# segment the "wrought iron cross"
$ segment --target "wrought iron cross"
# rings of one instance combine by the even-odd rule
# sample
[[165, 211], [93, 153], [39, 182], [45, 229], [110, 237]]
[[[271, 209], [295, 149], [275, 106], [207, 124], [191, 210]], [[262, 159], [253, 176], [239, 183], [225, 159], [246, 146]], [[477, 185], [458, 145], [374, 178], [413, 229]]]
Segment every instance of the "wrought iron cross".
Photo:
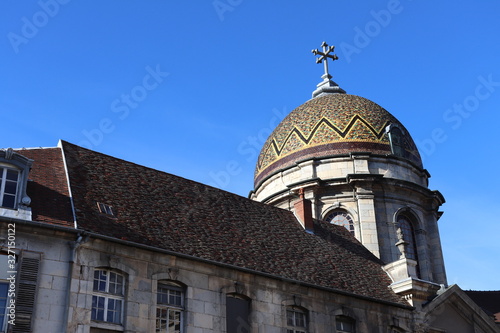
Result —
[[320, 63], [323, 62], [324, 66], [324, 70], [325, 72], [323, 76], [321, 76], [325, 79], [330, 79], [332, 76], [329, 74], [328, 69], [328, 58], [332, 59], [332, 61], [337, 60], [339, 60], [338, 59], [337, 55], [333, 54], [329, 54], [334, 51], [335, 47], [336, 46], [328, 46], [326, 42], [322, 42], [321, 47], [323, 48], [323, 52], [322, 52], [317, 49], [312, 50], [312, 52], [316, 57], [316, 55], [320, 55], [320, 57], [316, 59], [316, 63]]

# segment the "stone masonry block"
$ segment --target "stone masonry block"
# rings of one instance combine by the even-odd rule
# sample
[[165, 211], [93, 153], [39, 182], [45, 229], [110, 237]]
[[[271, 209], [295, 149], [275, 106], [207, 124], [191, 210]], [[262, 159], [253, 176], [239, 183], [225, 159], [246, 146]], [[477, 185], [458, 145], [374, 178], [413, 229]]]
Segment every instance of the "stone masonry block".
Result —
[[221, 315], [221, 309], [219, 304], [204, 302], [204, 308], [203, 312], [206, 314], [212, 315], [213, 316], [217, 316]]
[[62, 323], [65, 309], [65, 306], [59, 305], [51, 305], [50, 307], [50, 311], [49, 320], [52, 322], [57, 322]]
[[36, 314], [38, 319], [43, 320], [47, 320], [49, 319], [50, 311], [50, 306], [44, 305], [42, 306], [37, 306], [36, 309]]
[[213, 327], [213, 316], [204, 314], [196, 313], [195, 313], [193, 317], [193, 323], [195, 327], [210, 329], [214, 328]]
[[47, 289], [43, 288], [39, 288], [38, 296], [37, 301], [38, 304], [53, 305], [63, 305], [65, 301], [66, 297], [66, 293], [64, 291], [60, 290]]
[[58, 276], [54, 276], [53, 278], [52, 289], [57, 290], [67, 290], [67, 284], [68, 279], [65, 277]]
[[61, 326], [60, 322], [44, 321], [36, 321], [34, 327], [33, 332], [60, 332]]
[[39, 279], [39, 287], [49, 289], [53, 288], [52, 287], [53, 276], [51, 275], [42, 274]]
[[128, 301], [127, 304], [127, 317], [131, 316], [135, 317], [139, 317], [139, 303], [135, 302], [132, 302]]
[[216, 303], [217, 303], [219, 299], [218, 294], [213, 292], [206, 289], [191, 288], [193, 289], [193, 299], [195, 300], [199, 300], [207, 302]]
[[41, 273], [49, 275], [66, 277], [68, 273], [68, 263], [59, 261], [49, 260], [43, 260], [41, 264]]
[[151, 303], [152, 297], [151, 293], [138, 290], [134, 290], [133, 292], [132, 290], [132, 296], [130, 300], [133, 301], [140, 303], [147, 304]]
[[142, 318], [148, 319], [152, 317], [151, 316], [150, 312], [151, 306], [148, 304], [139, 304], [139, 317]]
[[188, 311], [195, 313], [204, 313], [205, 311], [205, 304], [206, 302], [198, 300], [193, 300], [190, 298], [189, 297], [188, 307]]
[[204, 274], [190, 273], [192, 274], [186, 275], [185, 279], [183, 279], [183, 282], [190, 286], [203, 289], [208, 289], [208, 275]]

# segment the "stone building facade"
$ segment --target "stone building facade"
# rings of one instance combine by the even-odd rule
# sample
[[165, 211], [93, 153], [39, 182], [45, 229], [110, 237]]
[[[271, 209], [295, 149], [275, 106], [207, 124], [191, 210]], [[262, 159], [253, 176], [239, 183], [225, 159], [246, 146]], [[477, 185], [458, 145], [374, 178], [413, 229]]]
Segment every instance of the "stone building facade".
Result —
[[[21, 233], [31, 251], [43, 253], [37, 298], [36, 315], [33, 325], [33, 332], [63, 332], [67, 320], [67, 332], [155, 332], [159, 289], [162, 283], [174, 283], [180, 287], [184, 301], [182, 305], [180, 323], [184, 328], [181, 332], [227, 332], [228, 298], [236, 298], [249, 303], [251, 307], [247, 318], [236, 319], [236, 332], [282, 332], [287, 326], [287, 309], [306, 314], [308, 332], [331, 332], [338, 319], [350, 318], [356, 321], [358, 332], [386, 332], [391, 328], [398, 328], [410, 332], [413, 327], [411, 306], [387, 303], [347, 293], [338, 292], [268, 275], [258, 274], [228, 266], [166, 254], [91, 237], [82, 240], [77, 249], [78, 256], [73, 266], [71, 280], [67, 279], [68, 261], [71, 250], [67, 242], [74, 243], [78, 236], [73, 233], [63, 236], [63, 232], [46, 231], [46, 236], [26, 227], [27, 234]], [[95, 270], [102, 268], [123, 275], [125, 283], [123, 319], [119, 324], [92, 320], [93, 298], [96, 294], [93, 285]], [[64, 303], [68, 281], [72, 281], [68, 312], [66, 314]], [[53, 239], [60, 239], [59, 245]]]

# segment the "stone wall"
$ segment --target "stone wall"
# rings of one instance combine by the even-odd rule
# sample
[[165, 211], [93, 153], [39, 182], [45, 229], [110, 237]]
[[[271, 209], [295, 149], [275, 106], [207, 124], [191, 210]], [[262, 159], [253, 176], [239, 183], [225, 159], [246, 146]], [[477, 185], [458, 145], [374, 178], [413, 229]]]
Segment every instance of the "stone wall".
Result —
[[[83, 333], [116, 331], [131, 332], [154, 332], [155, 328], [157, 281], [162, 280], [173, 280], [185, 285], [185, 311], [184, 324], [187, 332], [216, 333], [225, 332], [226, 320], [226, 294], [237, 293], [250, 298], [251, 310], [249, 327], [251, 332], [281, 333], [286, 325], [286, 307], [294, 305], [306, 310], [310, 332], [330, 332], [335, 324], [335, 316], [341, 314], [351, 316], [356, 320], [358, 332], [386, 332], [394, 318], [398, 318], [401, 328], [412, 327], [412, 313], [410, 309], [304, 285], [272, 277], [154, 251], [85, 236], [76, 250], [75, 262], [72, 271], [71, 292], [69, 302], [69, 323], [67, 332]], [[67, 278], [71, 246], [77, 238], [76, 234], [36, 228], [18, 226], [18, 251], [41, 252], [41, 263], [34, 317], [34, 332], [63, 332], [66, 304]], [[93, 273], [96, 268], [108, 268], [124, 274], [126, 278], [125, 312], [123, 325], [95, 322], [91, 320], [93, 285]]]
[[93, 270], [97, 267], [107, 267], [125, 273], [127, 279], [125, 332], [154, 332], [155, 322], [156, 287], [158, 280], [174, 280], [186, 286], [185, 323], [188, 332], [225, 332], [226, 294], [237, 293], [249, 298], [251, 303], [250, 332], [281, 333], [286, 325], [286, 305], [296, 305], [307, 310], [310, 332], [325, 332], [333, 330], [335, 314], [348, 314], [357, 320], [359, 331], [386, 332], [389, 323], [397, 316], [407, 327], [411, 325], [411, 310], [301, 285], [277, 278], [273, 278], [203, 262], [145, 250], [99, 240], [91, 240], [79, 247], [77, 260], [73, 273], [70, 317], [72, 322], [70, 332], [88, 333], [91, 326], [109, 329], [118, 329], [117, 325], [92, 323], [90, 319]]

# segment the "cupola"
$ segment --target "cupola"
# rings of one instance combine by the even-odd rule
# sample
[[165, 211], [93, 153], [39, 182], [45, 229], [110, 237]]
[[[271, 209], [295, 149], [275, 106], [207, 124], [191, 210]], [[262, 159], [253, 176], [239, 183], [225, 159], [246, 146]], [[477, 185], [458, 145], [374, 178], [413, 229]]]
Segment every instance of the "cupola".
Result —
[[308, 232], [306, 212], [310, 212], [312, 218], [343, 226], [376, 256], [389, 265], [386, 270], [398, 280], [402, 278], [421, 279], [435, 283], [447, 284], [437, 224], [444, 199], [441, 194], [428, 188], [429, 173], [423, 168], [421, 157], [409, 132], [397, 118], [378, 104], [365, 98], [347, 93], [336, 83], [332, 81], [326, 61], [339, 59], [332, 53], [335, 47], [322, 43], [322, 50], [312, 50], [313, 55], [319, 56], [315, 62], [324, 64], [324, 73], [310, 99], [290, 112], [269, 136], [260, 153], [255, 170], [254, 189], [250, 195], [252, 199], [293, 211]]

